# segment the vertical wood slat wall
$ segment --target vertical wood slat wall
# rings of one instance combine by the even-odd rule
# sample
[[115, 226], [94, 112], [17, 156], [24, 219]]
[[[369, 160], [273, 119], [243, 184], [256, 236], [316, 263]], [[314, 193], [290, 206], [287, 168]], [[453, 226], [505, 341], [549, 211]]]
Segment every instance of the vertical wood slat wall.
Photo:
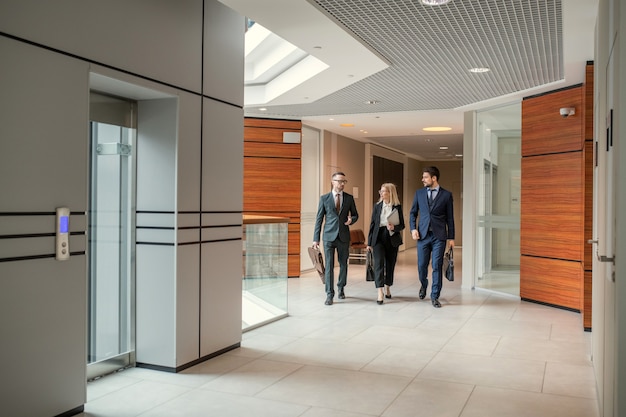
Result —
[[584, 220], [584, 279], [581, 293], [582, 301], [582, 305], [583, 325], [586, 330], [591, 330], [592, 322], [592, 266], [593, 246], [588, 243], [593, 237], [593, 203], [594, 147], [594, 126], [593, 122], [594, 118], [594, 68], [593, 61], [589, 61], [586, 66], [585, 80], [584, 85], [583, 105], [585, 113], [584, 140], [585, 138], [585, 184], [584, 199], [585, 203]]
[[[593, 83], [593, 64], [588, 62], [585, 84], [527, 98], [522, 102], [522, 195], [521, 220], [520, 297], [524, 299], [563, 307], [581, 312], [585, 329], [591, 329], [591, 246], [586, 243], [591, 237], [593, 155]], [[577, 113], [564, 119], [558, 111], [563, 107], [574, 107]]]
[[244, 118], [244, 135], [243, 210], [245, 215], [258, 215], [284, 217], [289, 218], [288, 233], [288, 277], [300, 277], [300, 228], [301, 206], [301, 143], [283, 143], [283, 132], [293, 132], [301, 134], [301, 121], [248, 118]]

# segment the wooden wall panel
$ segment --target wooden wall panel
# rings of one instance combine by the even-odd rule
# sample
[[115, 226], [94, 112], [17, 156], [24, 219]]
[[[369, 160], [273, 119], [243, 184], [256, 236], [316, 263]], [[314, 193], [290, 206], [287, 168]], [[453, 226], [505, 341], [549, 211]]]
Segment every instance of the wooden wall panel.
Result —
[[[590, 282], [586, 282], [584, 265], [591, 259], [587, 242], [590, 231], [590, 209], [593, 180], [592, 156], [593, 138], [588, 144], [587, 135], [593, 134], [593, 126], [588, 125], [593, 119], [593, 91], [588, 88], [593, 85], [593, 72], [587, 66], [585, 84], [528, 98], [522, 102], [522, 192], [520, 246], [521, 253], [520, 270], [520, 294], [522, 298], [570, 308], [582, 312], [585, 322], [590, 316]], [[577, 113], [564, 119], [559, 112], [562, 107], [574, 107]]]
[[583, 270], [580, 262], [576, 262], [554, 259], [540, 258], [522, 255], [520, 265], [520, 275], [524, 277], [520, 282], [520, 298], [526, 299], [569, 308], [579, 312], [581, 307], [581, 284], [583, 280]]
[[293, 144], [273, 143], [245, 142], [244, 145], [244, 155], [247, 157], [266, 157], [270, 155], [277, 158], [301, 159], [301, 148], [298, 146], [293, 146]]
[[584, 230], [584, 254], [583, 267], [584, 275], [581, 296], [581, 312], [583, 319], [583, 325], [584, 329], [590, 331], [592, 326], [592, 293], [593, 245], [586, 242], [593, 238], [593, 202], [594, 148], [594, 103], [593, 99], [594, 95], [594, 66], [593, 62], [588, 62], [586, 68], [583, 97], [585, 114], [584, 128], [585, 146], [585, 186], [584, 199], [585, 203]]
[[285, 217], [289, 218], [288, 247], [288, 277], [296, 277], [300, 276], [300, 228], [301, 194], [301, 143], [283, 143], [283, 132], [294, 132], [301, 133], [301, 121], [244, 118], [244, 195], [243, 200], [244, 214], [251, 214], [268, 216]]
[[585, 270], [592, 270], [593, 245], [588, 243], [593, 237], [593, 182], [594, 168], [593, 153], [594, 141], [585, 141], [585, 154], [584, 158], [585, 162], [584, 169], [584, 234], [583, 238], [584, 256], [583, 261]]
[[594, 122], [593, 124], [594, 114], [593, 110], [594, 108], [594, 67], [593, 62], [588, 62], [586, 67], [583, 99], [583, 105], [585, 113], [584, 126], [584, 136], [585, 140], [593, 140], [594, 136]]
[[283, 131], [287, 131], [292, 130], [297, 131], [301, 131], [302, 125], [301, 121], [297, 120], [271, 119], [261, 118], [244, 118], [244, 127], [270, 128], [274, 128]]
[[267, 213], [282, 212], [300, 212], [301, 201], [300, 196], [301, 179], [299, 174], [301, 167], [301, 160], [297, 159], [263, 158], [244, 158], [244, 196], [243, 209], [246, 214], [254, 212], [265, 212], [265, 215], [275, 215]]
[[570, 153], [546, 155], [522, 158], [521, 225], [521, 241], [520, 246], [521, 254], [571, 260], [582, 261], [583, 249], [582, 231], [584, 222], [583, 185], [583, 167], [582, 152], [572, 152]]
[[[559, 152], [582, 151], [583, 145], [583, 122], [585, 114], [582, 105], [582, 87], [578, 86], [523, 100], [522, 105], [522, 157]], [[561, 117], [559, 111], [563, 107], [572, 107], [576, 108], [576, 114], [565, 118]]]

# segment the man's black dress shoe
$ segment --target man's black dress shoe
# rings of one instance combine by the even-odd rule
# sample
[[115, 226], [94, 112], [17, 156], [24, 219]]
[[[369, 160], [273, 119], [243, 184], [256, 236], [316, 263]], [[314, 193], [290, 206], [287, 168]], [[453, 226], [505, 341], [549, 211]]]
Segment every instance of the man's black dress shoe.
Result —
[[346, 299], [345, 294], [343, 289], [342, 288], [339, 292], [338, 298], [341, 299]]
[[332, 305], [333, 303], [333, 298], [331, 296], [327, 296], [327, 298], [325, 302], [325, 305]]
[[437, 308], [441, 308], [441, 303], [437, 300], [439, 299], [433, 299], [432, 302], [433, 307]]
[[419, 299], [424, 299], [426, 295], [426, 289], [427, 288], [421, 287], [419, 291]]

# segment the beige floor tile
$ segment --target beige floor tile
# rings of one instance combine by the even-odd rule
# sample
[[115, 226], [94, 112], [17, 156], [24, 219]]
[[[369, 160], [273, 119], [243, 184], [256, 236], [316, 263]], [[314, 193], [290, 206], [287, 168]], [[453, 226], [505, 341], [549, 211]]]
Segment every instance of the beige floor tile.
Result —
[[590, 365], [588, 349], [587, 345], [580, 343], [576, 343], [561, 341], [528, 339], [513, 337], [503, 337], [494, 352], [494, 356], [499, 357], [506, 357], [527, 360], [560, 362], [584, 365]]
[[418, 375], [419, 379], [432, 379], [458, 383], [515, 389], [530, 391], [541, 392], [545, 367], [545, 363], [540, 361], [533, 361], [503, 358], [487, 357], [472, 355], [440, 352], [436, 355]]
[[270, 361], [260, 359], [246, 364], [241, 367], [220, 376], [201, 386], [200, 388], [210, 390], [252, 396], [293, 372], [303, 366], [302, 365], [289, 363]]
[[122, 372], [117, 373], [100, 378], [94, 381], [88, 382], [87, 387], [87, 401], [90, 402], [105, 395], [130, 387], [132, 385], [142, 381], [142, 378], [135, 378], [128, 376]]
[[384, 351], [386, 347], [348, 342], [340, 342], [311, 339], [301, 339], [285, 347], [266, 355], [263, 359], [285, 362], [345, 369], [358, 370], [370, 362]]
[[89, 402], [85, 406], [85, 412], [90, 416], [133, 417], [150, 410], [155, 407], [166, 403], [173, 399], [179, 397], [192, 389], [183, 386], [149, 381], [142, 381]]
[[334, 410], [326, 408], [318, 407], [312, 407], [304, 413], [301, 417], [371, 417], [373, 414], [368, 414], [349, 412], [338, 410]]
[[491, 335], [478, 335], [470, 333], [458, 333], [451, 338], [441, 350], [444, 352], [455, 353], [459, 353], [471, 355], [492, 356], [501, 339], [501, 336]]
[[350, 265], [345, 300], [338, 300], [330, 307], [324, 305], [324, 290], [315, 272], [288, 281], [290, 317], [244, 333], [240, 347], [176, 374], [136, 368], [106, 376], [88, 385], [88, 402], [82, 417], [362, 417], [370, 416], [401, 417], [598, 417], [595, 395], [595, 379], [590, 362], [591, 333], [582, 331], [580, 314], [527, 302], [491, 291], [460, 289], [461, 256], [455, 256], [459, 275], [454, 283], [444, 283], [441, 309], [433, 309], [429, 297], [419, 300], [415, 249], [400, 254], [391, 300], [379, 306], [374, 301], [376, 294], [372, 284], [364, 280], [362, 265]]
[[543, 389], [543, 393], [556, 394], [577, 397], [596, 399], [596, 392], [594, 375], [594, 371], [591, 364], [585, 365], [579, 365], [549, 362], [546, 367], [545, 378]]
[[275, 400], [289, 401], [294, 403], [359, 413], [375, 415], [380, 415], [404, 389], [410, 382], [411, 378], [355, 371], [318, 367], [305, 366], [258, 394], [257, 397]]
[[360, 370], [362, 371], [410, 377], [415, 377], [434, 356], [437, 352], [433, 351], [428, 351], [402, 348], [390, 347], [383, 352]]
[[461, 332], [465, 332], [482, 335], [508, 336], [529, 339], [537, 339], [548, 340], [551, 332], [551, 325], [540, 321], [534, 322], [522, 322], [496, 318], [492, 319], [478, 318], [471, 318], [461, 330]]
[[383, 414], [384, 417], [458, 417], [469, 397], [474, 387], [471, 385], [459, 384], [418, 378], [412, 382], [386, 410]]
[[234, 349], [226, 353], [226, 355], [242, 356], [252, 358], [259, 358], [269, 353], [297, 340], [299, 339], [295, 337], [281, 336], [268, 334], [254, 333], [255, 334], [245, 333], [240, 348]]
[[166, 404], [155, 407], [140, 417], [206, 417], [210, 416], [223, 417], [300, 417], [309, 407], [307, 406], [279, 401], [274, 401], [241, 395], [214, 392], [205, 390], [194, 390], [171, 401]]
[[439, 350], [447, 343], [454, 333], [453, 331], [440, 331], [429, 329], [421, 329], [417, 328], [413, 329], [402, 328], [377, 325], [379, 326], [373, 326], [351, 339], [350, 342], [360, 344], [366, 344], [388, 346], [392, 346], [402, 348], [411, 348], [417, 350]]
[[553, 417], [559, 416], [568, 417], [598, 417], [597, 404], [595, 400], [569, 397], [547, 394], [526, 392], [488, 387], [476, 387], [464, 409], [460, 417]]

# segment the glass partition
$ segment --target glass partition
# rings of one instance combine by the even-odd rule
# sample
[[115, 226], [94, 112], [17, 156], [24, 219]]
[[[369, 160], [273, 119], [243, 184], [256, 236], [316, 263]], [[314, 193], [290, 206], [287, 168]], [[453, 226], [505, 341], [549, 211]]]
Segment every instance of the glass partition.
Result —
[[520, 240], [521, 157], [521, 104], [516, 104], [478, 113], [478, 151], [479, 183], [476, 188], [478, 193], [478, 209], [476, 243], [477, 250], [476, 275], [476, 287], [507, 293], [519, 296]]
[[267, 323], [287, 316], [288, 245], [288, 218], [282, 218], [263, 216], [254, 216], [244, 215], [243, 254], [244, 267], [243, 280], [242, 309], [242, 327], [244, 331], [255, 328]]

